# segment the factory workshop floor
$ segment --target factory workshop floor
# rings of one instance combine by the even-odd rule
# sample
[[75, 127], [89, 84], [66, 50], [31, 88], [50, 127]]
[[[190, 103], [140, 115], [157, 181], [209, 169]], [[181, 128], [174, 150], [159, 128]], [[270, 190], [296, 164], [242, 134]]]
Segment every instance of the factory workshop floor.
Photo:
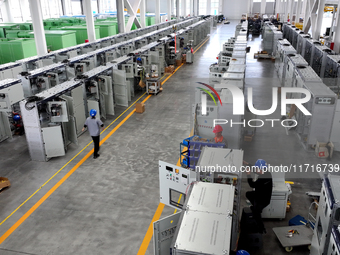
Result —
[[[117, 114], [104, 122], [106, 126], [112, 123], [100, 137], [106, 141], [101, 145], [100, 157], [94, 161], [90, 152], [93, 146], [88, 132], [79, 138], [79, 146], [70, 145], [66, 156], [52, 159], [47, 162], [34, 162], [30, 160], [24, 136], [0, 143], [0, 175], [10, 179], [12, 186], [0, 194], [0, 255], [29, 254], [33, 255], [72, 254], [118, 254], [123, 255], [142, 254], [153, 255], [151, 220], [174, 213], [174, 209], [159, 204], [159, 191], [158, 160], [176, 164], [179, 157], [179, 145], [182, 140], [189, 136], [191, 128], [191, 105], [196, 85], [193, 81], [207, 79], [209, 75], [209, 65], [216, 61], [216, 57], [225, 41], [234, 35], [237, 20], [227, 25], [221, 24], [214, 28], [210, 37], [196, 52], [193, 64], [184, 65], [163, 84], [164, 91], [156, 96], [148, 97], [141, 94], [131, 102], [146, 100], [146, 111], [142, 114], [135, 113], [133, 104], [130, 109], [117, 108]], [[252, 142], [243, 142], [244, 160], [253, 163], [260, 157], [273, 165], [332, 163], [339, 162], [339, 154], [335, 153], [331, 161], [321, 160], [315, 157], [313, 151], [304, 149], [293, 130], [287, 134], [281, 126], [272, 128], [268, 125], [258, 129]], [[283, 220], [264, 220], [267, 232], [263, 237], [263, 249], [249, 250], [250, 254], [286, 254], [271, 229], [278, 226], [286, 226], [289, 219], [298, 214], [307, 217], [310, 200], [305, 191], [319, 191], [321, 187], [320, 174], [308, 173], [287, 175], [286, 179], [294, 182], [290, 198], [292, 205], [291, 210]], [[261, 49], [261, 37], [249, 37], [250, 52], [247, 56], [246, 87], [254, 87], [254, 105], [259, 109], [268, 109], [271, 105], [271, 87], [278, 86], [273, 62], [269, 60], [254, 60], [253, 53]], [[246, 206], [244, 193], [250, 189], [244, 178], [243, 182], [241, 207]], [[296, 247], [290, 254], [309, 254], [307, 247]], [[279, 108], [271, 117], [281, 118]]]

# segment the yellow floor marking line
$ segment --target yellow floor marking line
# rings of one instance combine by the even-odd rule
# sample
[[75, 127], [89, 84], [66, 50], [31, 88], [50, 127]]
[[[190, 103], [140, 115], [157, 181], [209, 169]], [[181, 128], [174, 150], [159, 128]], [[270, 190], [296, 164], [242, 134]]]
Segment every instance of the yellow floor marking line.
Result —
[[[59, 181], [32, 207], [28, 211], [8, 230], [0, 237], [0, 245], [22, 224], [42, 203], [63, 183], [88, 159], [93, 153], [94, 149], [93, 149], [85, 155], [63, 178]], [[40, 190], [50, 181], [63, 169], [77, 157], [82, 152], [93, 142], [91, 141], [79, 152], [60, 169], [48, 180], [36, 191], [17, 208], [7, 217], [3, 220], [0, 224], [1, 225], [6, 221], [20, 208], [26, 203]], [[101, 140], [100, 144], [102, 144], [113, 134], [117, 131], [119, 127], [123, 124], [135, 113], [135, 108], [107, 135]], [[104, 132], [124, 114], [137, 102], [146, 94], [146, 92], [141, 96], [132, 104], [121, 114], [102, 131], [101, 134]], [[151, 223], [148, 230], [149, 232], [150, 226], [152, 231], [152, 223], [158, 219], [164, 208], [164, 203], [162, 207], [160, 203], [154, 215], [153, 221]], [[183, 65], [182, 63], [179, 67], [162, 82], [162, 85]], [[143, 103], [147, 101], [152, 95], [148, 95], [143, 101]], [[197, 51], [209, 38], [196, 50]], [[148, 245], [150, 241], [152, 236], [152, 232], [149, 242]], [[141, 246], [142, 248], [143, 242]], [[164, 75], [161, 79], [165, 76]]]
[[[51, 177], [38, 189], [21, 204], [9, 215], [0, 223], [0, 226], [6, 221], [19, 209], [26, 203], [36, 194], [48, 183], [60, 172], [68, 165], [78, 156], [93, 142], [91, 141], [81, 150], [72, 158], [61, 168]], [[101, 132], [101, 134], [104, 132], [113, 124], [123, 115], [137, 102], [146, 94], [146, 92], [141, 96], [132, 104], [122, 113], [113, 121]]]
[[[55, 190], [62, 184], [80, 167], [93, 153], [94, 149], [93, 149], [85, 155], [64, 177], [60, 180], [37, 202], [18, 220], [15, 224], [0, 237], [0, 244], [1, 244], [19, 227], [36, 209], [51, 195], [52, 195]], [[107, 135], [105, 137], [103, 140], [105, 141], [122, 125], [134, 114], [135, 110], [133, 110]]]

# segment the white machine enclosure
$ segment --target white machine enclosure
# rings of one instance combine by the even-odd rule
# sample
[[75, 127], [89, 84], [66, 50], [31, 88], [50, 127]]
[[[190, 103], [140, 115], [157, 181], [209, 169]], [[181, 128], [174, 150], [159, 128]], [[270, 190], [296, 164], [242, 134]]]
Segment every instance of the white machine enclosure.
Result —
[[[243, 163], [243, 150], [228, 149], [218, 148], [212, 148], [206, 147], [201, 150], [201, 155], [197, 164], [201, 168], [199, 169], [200, 173], [200, 180], [204, 179], [209, 182], [217, 182], [217, 180], [222, 180], [221, 183], [232, 185], [235, 187], [235, 192], [233, 212], [234, 216], [232, 222], [232, 233], [239, 233], [240, 204], [241, 194], [241, 186], [242, 182], [241, 180], [242, 174], [240, 170]], [[231, 238], [231, 250], [234, 250], [237, 246], [237, 236], [233, 234]], [[214, 167], [215, 172], [210, 171], [208, 167]], [[219, 165], [222, 168], [218, 168]]]
[[[172, 242], [171, 249], [173, 255], [183, 255], [190, 254], [194, 255], [199, 254], [230, 254], [230, 244], [232, 236], [236, 234], [232, 232], [232, 228], [234, 191], [234, 187], [230, 185], [223, 185], [200, 182], [193, 184], [193, 185], [189, 198], [186, 204], [186, 210], [182, 214]], [[215, 202], [217, 198], [217, 203]]]
[[288, 41], [292, 44], [293, 40], [293, 36], [295, 33], [296, 29], [297, 28], [293, 25], [289, 27], [288, 38], [287, 36]]
[[284, 23], [283, 26], [282, 30], [283, 32], [283, 37], [287, 39], [288, 39], [288, 36], [292, 25], [289, 23]]
[[315, 72], [322, 78], [324, 77], [325, 68], [327, 60], [327, 56], [329, 55], [333, 55], [335, 54], [332, 50], [327, 47], [322, 45], [320, 46], [316, 45], [318, 46], [315, 46], [313, 58], [312, 65], [311, 65]]
[[322, 83], [322, 80], [315, 72], [310, 66], [306, 66], [300, 65], [295, 67], [293, 82], [293, 87], [303, 88], [305, 83]]
[[319, 142], [329, 142], [332, 130], [333, 122], [337, 101], [337, 95], [332, 92], [328, 87], [322, 83], [305, 83], [303, 88], [307, 89], [311, 94], [311, 99], [307, 103], [303, 104], [305, 107], [312, 115], [304, 115], [301, 111], [297, 109], [296, 118], [298, 123], [296, 129], [299, 136], [302, 142], [307, 146], [312, 146]]
[[308, 64], [303, 57], [299, 54], [289, 54], [287, 58], [286, 59], [287, 62], [285, 66], [285, 79], [283, 83], [283, 86], [286, 87], [292, 87], [293, 85], [293, 81], [295, 70], [297, 66], [308, 66]]
[[278, 74], [281, 84], [284, 84], [285, 76], [285, 69], [286, 59], [289, 54], [296, 54], [296, 50], [290, 45], [283, 44], [280, 49], [279, 52], [279, 56], [280, 56], [278, 60], [279, 62]]
[[301, 54], [310, 65], [312, 65], [314, 54], [315, 46], [321, 46], [321, 43], [319, 41], [312, 39], [306, 39], [305, 47], [302, 49], [302, 53]]
[[10, 117], [13, 111], [15, 111], [18, 109], [14, 109], [14, 105], [17, 105], [18, 102], [24, 99], [23, 88], [22, 90], [21, 81], [22, 80], [10, 78], [12, 79], [5, 79], [0, 81], [0, 142], [12, 137]]
[[71, 116], [69, 111], [68, 100], [61, 97], [75, 89], [74, 98], [75, 102], [78, 97], [82, 97], [84, 90], [76, 90], [83, 83], [80, 81], [68, 81], [35, 95], [38, 97], [34, 99], [34, 101], [29, 98], [20, 102], [20, 108], [25, 130], [26, 138], [31, 158], [34, 161], [46, 161], [53, 157], [63, 156], [66, 152], [68, 144], [71, 143], [78, 144], [77, 121], [82, 124], [85, 124], [80, 122], [85, 120], [85, 117], [81, 115], [85, 114], [84, 101], [80, 112], [80, 119], [74, 119], [78, 115]]
[[271, 218], [284, 219], [286, 216], [286, 209], [288, 198], [291, 193], [291, 189], [290, 188], [285, 182], [285, 173], [278, 173], [274, 172], [270, 174], [272, 174], [273, 186], [271, 200], [269, 205], [263, 209], [262, 214], [261, 213], [262, 218]]
[[298, 36], [297, 45], [296, 47], [297, 53], [302, 55], [303, 56], [304, 56], [303, 49], [305, 49], [306, 38], [307, 39], [311, 38], [309, 34], [300, 33]]
[[281, 46], [284, 45], [290, 45], [290, 42], [286, 39], [279, 39], [276, 41], [275, 52], [274, 50], [275, 54], [276, 55], [272, 55], [275, 57], [275, 61], [274, 66], [276, 71], [278, 71], [280, 65], [279, 61], [281, 52]]
[[273, 37], [274, 37], [272, 41], [272, 56], [274, 56], [275, 58], [276, 54], [277, 46], [277, 42], [278, 40], [282, 40], [283, 39], [283, 35], [281, 31], [277, 31], [277, 30], [272, 33], [274, 34]]
[[298, 28], [295, 28], [292, 34], [292, 39], [291, 43], [294, 48], [296, 49], [297, 47], [298, 38], [300, 33], [302, 34], [305, 33]]
[[320, 255], [324, 254], [331, 255], [336, 254], [335, 251], [339, 249], [339, 231], [338, 227], [340, 224], [340, 203], [339, 205], [340, 197], [340, 176], [329, 174], [324, 176], [322, 185], [321, 194], [319, 202], [314, 230], [310, 252], [311, 255]]
[[339, 255], [340, 253], [340, 231], [339, 226], [335, 225], [333, 225], [330, 240], [328, 247], [327, 255]]
[[15, 78], [16, 79], [19, 73], [22, 72], [22, 67], [20, 63], [10, 62], [12, 63], [8, 63], [0, 65], [0, 80], [8, 79], [13, 78]]
[[11, 106], [16, 103], [24, 99], [24, 95], [23, 90], [20, 79], [5, 79], [0, 81], [0, 111], [3, 112], [11, 112], [12, 110]]
[[325, 67], [325, 70], [323, 78], [324, 83], [337, 93], [339, 92], [338, 86], [339, 88], [340, 68], [340, 55], [327, 55]]
[[[68, 77], [65, 64], [61, 63], [54, 63], [54, 64], [27, 72], [23, 72], [18, 75], [18, 78], [21, 79], [25, 97], [33, 96], [34, 95], [50, 88], [63, 82], [68, 80]], [[62, 73], [62, 75], [59, 74]]]
[[198, 178], [198, 174], [193, 170], [184, 168], [171, 164], [159, 160], [159, 175], [160, 197], [160, 202], [171, 207], [178, 209], [182, 209], [183, 207], [186, 196], [186, 194], [191, 183], [195, 182]]

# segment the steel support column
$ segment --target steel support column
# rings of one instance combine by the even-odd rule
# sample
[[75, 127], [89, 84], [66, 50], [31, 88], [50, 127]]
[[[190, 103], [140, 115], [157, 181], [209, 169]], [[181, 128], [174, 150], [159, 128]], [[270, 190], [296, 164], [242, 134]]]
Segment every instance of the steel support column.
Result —
[[171, 20], [172, 10], [172, 6], [171, 2], [173, 2], [171, 0], [167, 0], [167, 17], [169, 18], [167, 18], [169, 22]]
[[146, 12], [146, 3], [145, 1], [147, 0], [141, 0], [140, 5], [140, 19], [141, 27], [144, 28], [146, 27], [146, 22], [145, 18]]
[[180, 14], [179, 1], [181, 0], [176, 0], [176, 17], [178, 21], [180, 18]]
[[93, 15], [92, 6], [91, 4], [92, 0], [83, 0], [84, 6], [84, 10], [86, 18], [87, 31], [88, 37], [89, 42], [92, 42], [96, 40], [94, 22]]
[[260, 14], [262, 14], [262, 15], [266, 13], [266, 0], [261, 0], [261, 5]]
[[319, 0], [318, 10], [317, 13], [317, 17], [316, 22], [315, 31], [312, 36], [314, 37], [312, 38], [318, 40], [320, 36], [322, 24], [324, 12], [325, 2], [325, 0]]
[[124, 6], [123, 1], [125, 0], [116, 0], [117, 12], [117, 18], [119, 33], [124, 33], [125, 31], [125, 27], [124, 10]]
[[207, 3], [206, 10], [206, 15], [210, 15], [211, 13], [211, 0], [207, 0], [206, 5]]
[[48, 53], [46, 44], [45, 33], [43, 23], [43, 19], [40, 0], [30, 0], [29, 3], [30, 10], [32, 22], [34, 30], [34, 35], [37, 53], [38, 56], [42, 56]]

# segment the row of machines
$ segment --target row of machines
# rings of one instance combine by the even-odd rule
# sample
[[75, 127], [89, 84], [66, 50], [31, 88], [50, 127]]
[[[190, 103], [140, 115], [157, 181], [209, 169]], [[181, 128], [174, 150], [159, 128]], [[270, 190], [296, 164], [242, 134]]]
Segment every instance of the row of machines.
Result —
[[[256, 115], [250, 112], [244, 104], [244, 115], [234, 115], [233, 112], [233, 96], [227, 86], [233, 85], [243, 91], [245, 83], [246, 56], [247, 36], [245, 35], [239, 35], [235, 38], [230, 38], [223, 46], [222, 50], [218, 56], [219, 62], [210, 66], [210, 76], [209, 83], [219, 95], [221, 99], [221, 104], [216, 104], [210, 97], [206, 96], [207, 102], [206, 116], [202, 112], [202, 99], [206, 94], [205, 90], [196, 89], [195, 98], [195, 104], [192, 105], [193, 109], [192, 112], [193, 126], [195, 135], [210, 139], [213, 139], [213, 123], [214, 119], [225, 120], [229, 122], [221, 124], [223, 128], [222, 134], [228, 142], [228, 148], [237, 149], [241, 149], [244, 134], [254, 134], [256, 129], [246, 124], [250, 119], [256, 119]], [[263, 210], [262, 218], [285, 218], [286, 206], [290, 190], [285, 184], [283, 175], [278, 175], [274, 177], [274, 189], [271, 204]], [[246, 21], [241, 24], [245, 27], [247, 26]], [[244, 122], [246, 125], [237, 125]], [[229, 54], [226, 56], [222, 55], [225, 53]], [[238, 124], [231, 125], [231, 122]]]
[[[223, 135], [228, 140], [229, 148], [203, 147], [200, 153], [196, 166], [179, 167], [159, 160], [160, 201], [166, 205], [181, 210], [177, 213], [154, 222], [154, 255], [211, 254], [230, 254], [237, 249], [239, 234], [241, 179], [242, 173], [238, 171], [210, 171], [208, 167], [217, 165], [239, 169], [243, 163], [243, 152], [240, 148], [240, 135], [231, 132], [240, 132], [239, 128], [233, 129], [224, 127]], [[222, 51], [218, 54], [219, 62], [210, 66], [210, 77], [205, 83], [208, 87], [202, 86], [209, 90], [196, 89], [192, 113], [195, 127], [195, 134], [205, 138], [213, 139], [213, 119], [232, 117], [232, 95], [225, 85], [232, 84], [244, 90], [245, 62], [247, 42], [247, 23], [244, 22], [237, 27], [234, 38], [230, 38], [223, 46]], [[219, 102], [215, 105], [212, 98], [207, 97], [210, 89], [219, 94], [223, 107]], [[203, 97], [207, 99], [206, 113], [202, 112]]]
[[[209, 139], [213, 139], [214, 135], [212, 131], [214, 124], [214, 119], [223, 119], [234, 122], [242, 122], [243, 115], [232, 115], [233, 107], [233, 101], [231, 91], [226, 88], [230, 85], [233, 85], [243, 91], [244, 89], [244, 84], [246, 65], [247, 31], [247, 20], [239, 25], [243, 28], [235, 31], [235, 37], [230, 38], [222, 46], [222, 50], [218, 55], [218, 62], [211, 65], [209, 69], [209, 80], [206, 81], [219, 95], [221, 99], [221, 103], [218, 102], [215, 104], [211, 97], [207, 95], [205, 91], [197, 87], [195, 94], [195, 102], [192, 106], [192, 111], [193, 127], [195, 127], [195, 134]], [[227, 125], [222, 125], [223, 129], [222, 135], [227, 139], [229, 148], [240, 149], [241, 147], [243, 131], [243, 126], [241, 125], [231, 126], [229, 122]], [[202, 113], [202, 98], [206, 97], [207, 99], [206, 115]]]
[[[305, 88], [313, 95], [310, 101], [304, 104], [305, 108], [313, 115], [308, 116], [296, 109], [295, 116], [297, 123], [296, 130], [304, 145], [309, 146], [315, 145], [317, 141], [322, 142], [332, 141], [336, 150], [340, 151], [340, 139], [339, 134], [340, 120], [340, 116], [338, 100], [339, 96], [335, 78], [325, 78], [333, 75], [334, 65], [334, 58], [336, 62], [338, 58], [328, 47], [322, 45], [317, 41], [310, 38], [300, 30], [289, 24], [284, 24], [283, 31], [284, 39], [277, 40], [275, 61], [275, 65], [282, 87], [288, 87]], [[295, 98], [298, 96], [291, 93], [290, 98]]]
[[[236, 127], [228, 129], [223, 125], [224, 130], [222, 135], [228, 139], [228, 148], [222, 148], [202, 146], [197, 164], [180, 167], [163, 161], [159, 161], [159, 174], [160, 202], [179, 211], [171, 215], [154, 222], [153, 242], [155, 255], [214, 254], [234, 254], [238, 248], [240, 233], [241, 208], [240, 208], [242, 176], [241, 167], [243, 163], [243, 151], [240, 142], [240, 130]], [[243, 51], [233, 50], [227, 50], [231, 45], [224, 44], [222, 52], [232, 52], [230, 57], [210, 68], [210, 78], [206, 88], [212, 91], [197, 89], [193, 109], [193, 117], [198, 122], [194, 124], [195, 134], [205, 138], [211, 138], [213, 125], [213, 119], [234, 117], [231, 110], [232, 106], [232, 95], [229, 90], [231, 85], [243, 90], [244, 84], [246, 55], [245, 48], [247, 44], [247, 36], [240, 34], [229, 40], [226, 44], [243, 45]], [[272, 200], [269, 206], [263, 210], [262, 218], [285, 218], [287, 199], [291, 192], [285, 182], [284, 174], [273, 174], [273, 189]], [[207, 100], [206, 115], [201, 113], [203, 100], [201, 100], [210, 93], [216, 92], [220, 96], [222, 105], [216, 106], [212, 100]], [[242, 72], [232, 72], [236, 66], [244, 67]], [[235, 119], [236, 122], [242, 119]]]
[[[211, 19], [204, 20], [192, 19], [196, 22], [180, 29], [171, 27], [171, 33], [165, 35], [162, 30], [160, 34], [156, 33], [152, 40], [141, 37], [139, 42], [143, 42], [138, 49], [134, 46], [136, 38], [87, 52], [81, 55], [76, 55], [68, 59], [29, 71], [31, 58], [26, 62], [22, 60], [22, 65], [29, 69], [18, 74], [19, 79], [5, 79], [0, 86], [0, 110], [2, 118], [8, 120], [0, 122], [0, 131], [4, 139], [10, 137], [10, 121], [14, 111], [21, 114], [30, 154], [32, 160], [45, 161], [53, 157], [65, 155], [68, 144], [73, 143], [78, 144], [77, 138], [82, 134], [81, 129], [90, 109], [96, 109], [102, 119], [109, 115], [114, 115], [114, 106], [122, 106], [127, 107], [137, 88], [137, 83], [155, 68], [160, 74], [164, 71], [164, 67], [167, 63], [167, 53], [173, 40], [178, 40], [176, 55], [180, 56], [184, 46], [180, 47], [180, 40], [190, 42], [193, 46], [197, 45], [210, 33]], [[8, 90], [13, 91], [21, 91], [18, 93], [9, 93]]]

